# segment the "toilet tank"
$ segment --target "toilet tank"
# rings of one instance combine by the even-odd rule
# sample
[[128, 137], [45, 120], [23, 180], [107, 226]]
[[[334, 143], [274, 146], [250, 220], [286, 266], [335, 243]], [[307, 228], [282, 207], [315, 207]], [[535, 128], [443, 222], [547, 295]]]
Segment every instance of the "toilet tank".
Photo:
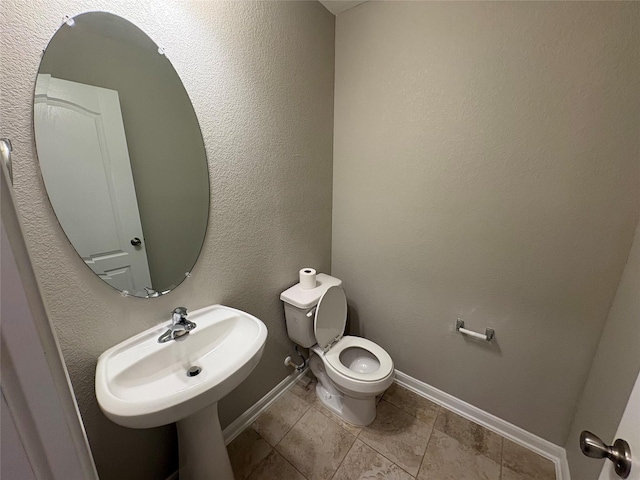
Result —
[[299, 283], [282, 292], [280, 298], [284, 303], [285, 316], [288, 335], [291, 340], [302, 347], [309, 348], [317, 343], [314, 331], [314, 314], [307, 316], [318, 303], [320, 299], [329, 287], [342, 285], [342, 281], [332, 276], [320, 273], [316, 277], [316, 287], [311, 289], [303, 289]]

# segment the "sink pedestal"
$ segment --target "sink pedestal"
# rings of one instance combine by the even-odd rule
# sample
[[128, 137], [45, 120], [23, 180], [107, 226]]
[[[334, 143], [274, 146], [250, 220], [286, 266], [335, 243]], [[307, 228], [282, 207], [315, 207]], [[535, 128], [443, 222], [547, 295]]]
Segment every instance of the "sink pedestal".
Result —
[[177, 422], [179, 453], [179, 474], [180, 480], [200, 480], [204, 479], [227, 480], [234, 480], [234, 477], [218, 417], [217, 402], [198, 411], [186, 418]]

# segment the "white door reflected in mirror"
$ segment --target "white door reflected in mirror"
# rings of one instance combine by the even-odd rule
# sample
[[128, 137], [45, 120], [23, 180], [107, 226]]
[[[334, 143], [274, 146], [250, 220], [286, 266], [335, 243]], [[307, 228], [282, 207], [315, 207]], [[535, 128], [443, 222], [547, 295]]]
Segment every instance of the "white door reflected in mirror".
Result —
[[118, 93], [112, 90], [56, 78], [48, 74], [38, 74], [34, 106], [34, 119], [42, 173], [50, 200], [56, 206], [58, 218], [69, 239], [87, 265], [103, 280], [121, 291], [143, 292], [152, 286], [144, 241], [139, 240], [143, 235]]

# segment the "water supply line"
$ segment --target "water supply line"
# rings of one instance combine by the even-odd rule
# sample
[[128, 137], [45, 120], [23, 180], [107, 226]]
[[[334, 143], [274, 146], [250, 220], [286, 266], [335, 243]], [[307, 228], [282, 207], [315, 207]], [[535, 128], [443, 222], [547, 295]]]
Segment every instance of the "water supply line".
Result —
[[297, 372], [301, 372], [305, 369], [307, 365], [308, 359], [304, 357], [302, 353], [298, 350], [298, 346], [296, 344], [295, 349], [295, 351], [298, 356], [302, 359], [302, 363], [299, 365], [293, 362], [291, 356], [287, 356], [284, 361], [284, 365], [286, 366], [290, 366], [294, 367]]

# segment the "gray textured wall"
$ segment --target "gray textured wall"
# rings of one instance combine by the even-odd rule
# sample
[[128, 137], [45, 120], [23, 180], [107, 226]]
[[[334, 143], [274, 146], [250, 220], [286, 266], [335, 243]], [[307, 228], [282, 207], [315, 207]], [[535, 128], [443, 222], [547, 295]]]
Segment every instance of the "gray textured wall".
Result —
[[[640, 3], [576, 2], [367, 2], [336, 17], [336, 60], [332, 274], [343, 279], [351, 307], [353, 330], [382, 345], [390, 354], [400, 370], [562, 446], [565, 439], [632, 242], [640, 203], [640, 116]], [[497, 332], [493, 344], [478, 343], [454, 332], [456, 317], [465, 319], [469, 328], [481, 331], [489, 325]]]
[[[117, 2], [102, 0], [41, 0], [26, 2], [7, 0], [1, 3], [2, 27], [0, 34], [2, 61], [0, 84], [1, 131], [13, 140], [15, 191], [31, 250], [60, 342], [102, 480], [128, 478], [165, 479], [177, 466], [174, 426], [149, 430], [134, 430], [119, 427], [102, 416], [94, 396], [95, 360], [104, 350], [138, 332], [169, 318], [168, 312], [179, 304], [194, 309], [219, 302], [261, 317], [270, 331], [263, 359], [249, 379], [220, 404], [220, 417], [224, 427], [291, 372], [281, 364], [291, 345], [286, 335], [279, 292], [296, 282], [298, 268], [309, 265], [326, 272], [330, 269], [334, 47], [334, 18], [318, 2], [151, 2]], [[49, 205], [37, 164], [32, 128], [33, 91], [41, 53], [65, 14], [74, 15], [89, 9], [114, 12], [137, 24], [165, 49], [191, 97], [203, 131], [211, 175], [211, 219], [203, 251], [190, 278], [166, 297], [148, 300], [123, 297], [92, 274], [66, 240]]]
[[599, 436], [608, 444], [614, 443], [614, 437], [640, 369], [640, 222], [636, 230], [633, 245], [599, 342], [583, 392], [565, 445], [572, 476], [576, 480], [597, 480], [602, 466], [602, 462], [584, 456], [579, 449], [579, 436], [581, 431], [588, 430]]

